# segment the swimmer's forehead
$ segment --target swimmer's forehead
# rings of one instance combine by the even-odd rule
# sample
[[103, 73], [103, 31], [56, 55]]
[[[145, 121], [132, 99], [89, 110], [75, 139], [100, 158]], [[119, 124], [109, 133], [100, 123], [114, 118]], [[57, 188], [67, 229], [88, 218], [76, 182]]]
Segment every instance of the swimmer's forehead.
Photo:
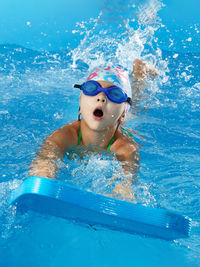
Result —
[[97, 80], [98, 83], [104, 88], [113, 87], [111, 86], [116, 86], [116, 85], [108, 81], [102, 80]]

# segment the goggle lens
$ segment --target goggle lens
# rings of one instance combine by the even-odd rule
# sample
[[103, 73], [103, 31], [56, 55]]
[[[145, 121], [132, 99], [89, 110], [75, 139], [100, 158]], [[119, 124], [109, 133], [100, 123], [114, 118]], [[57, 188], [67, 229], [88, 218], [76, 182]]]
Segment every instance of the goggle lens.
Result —
[[96, 92], [97, 88], [97, 85], [91, 82], [88, 82], [83, 84], [82, 89], [83, 90], [89, 93], [93, 93]]
[[125, 98], [126, 97], [124, 93], [122, 93], [124, 92], [116, 88], [112, 88], [114, 89], [109, 90], [109, 94], [112, 99], [117, 99], [115, 100], [123, 101]]

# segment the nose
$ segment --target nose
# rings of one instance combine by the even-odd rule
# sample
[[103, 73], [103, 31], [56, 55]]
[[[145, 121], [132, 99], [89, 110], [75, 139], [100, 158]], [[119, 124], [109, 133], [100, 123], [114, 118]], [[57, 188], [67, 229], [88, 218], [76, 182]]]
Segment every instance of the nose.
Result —
[[99, 102], [106, 103], [107, 99], [107, 97], [104, 92], [100, 92], [97, 96], [97, 102]]

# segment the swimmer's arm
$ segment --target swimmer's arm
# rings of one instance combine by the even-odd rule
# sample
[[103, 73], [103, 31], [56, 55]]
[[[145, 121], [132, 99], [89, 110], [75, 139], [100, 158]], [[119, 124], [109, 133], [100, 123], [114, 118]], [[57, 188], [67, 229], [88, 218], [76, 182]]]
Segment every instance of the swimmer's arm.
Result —
[[142, 95], [145, 90], [146, 84], [147, 79], [154, 80], [156, 76], [160, 75], [159, 74], [157, 70], [152, 66], [146, 64], [146, 63], [139, 59], [136, 59], [133, 64], [133, 70], [131, 74], [132, 84], [132, 90], [133, 108], [134, 108], [139, 100], [141, 99]]
[[67, 148], [73, 146], [77, 144], [77, 135], [75, 129], [69, 126], [64, 126], [51, 134], [50, 136], [46, 138], [40, 150], [37, 154], [37, 156], [33, 161], [30, 166], [29, 175], [34, 176], [44, 177], [54, 179], [56, 178], [56, 174], [59, 169], [58, 166], [58, 161], [63, 159], [64, 156]]
[[[132, 189], [132, 182], [135, 181], [136, 177], [137, 174], [136, 174], [139, 167], [139, 155], [137, 151], [138, 150], [138, 146], [136, 143], [134, 144], [127, 142], [122, 142], [124, 143], [117, 147], [116, 154], [116, 155], [119, 161], [123, 162], [122, 163], [123, 168], [125, 176], [124, 179], [122, 176], [124, 175], [120, 174], [115, 176], [109, 179], [109, 184], [111, 184], [116, 181], [115, 180], [120, 178], [121, 182], [116, 184], [114, 187], [113, 191], [112, 196], [116, 196], [118, 195], [122, 197], [124, 199], [128, 201], [135, 202], [135, 198], [134, 193]], [[126, 174], [131, 174], [131, 178], [126, 178]]]
[[133, 170], [134, 168], [135, 170], [135, 166], [139, 166], [139, 160], [140, 162], [138, 150], [139, 150], [139, 145], [132, 139], [130, 142], [127, 138], [122, 132], [120, 134], [120, 131], [117, 139], [111, 147], [111, 150], [115, 152], [117, 159], [122, 163], [124, 171], [125, 174], [130, 173], [134, 173]]
[[36, 176], [50, 178], [55, 179], [58, 168], [56, 162], [60, 159], [62, 159], [62, 154], [58, 147], [56, 146], [54, 142], [52, 142], [50, 138], [47, 137], [44, 142], [40, 150], [40, 151], [37, 152], [37, 156], [36, 157], [32, 162], [30, 166], [29, 175], [32, 176]]
[[132, 148], [131, 146], [126, 152], [126, 150], [122, 148], [123, 149], [116, 154], [117, 158], [121, 163], [122, 161], [122, 166], [125, 174], [127, 174], [131, 173], [136, 179], [136, 173], [139, 167], [140, 157], [139, 159], [139, 154], [136, 147], [135, 146], [131, 144]]

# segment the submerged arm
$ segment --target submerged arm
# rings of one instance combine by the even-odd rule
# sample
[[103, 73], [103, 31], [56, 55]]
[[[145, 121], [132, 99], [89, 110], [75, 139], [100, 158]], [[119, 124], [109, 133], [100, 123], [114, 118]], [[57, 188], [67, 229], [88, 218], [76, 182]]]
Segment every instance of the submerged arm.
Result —
[[139, 147], [134, 141], [130, 142], [123, 138], [115, 145], [117, 146], [115, 149], [116, 155], [118, 160], [122, 162], [123, 172], [125, 173], [120, 173], [110, 179], [109, 180], [109, 185], [113, 184], [114, 187], [113, 190], [112, 196], [115, 197], [125, 200], [133, 202], [135, 202], [135, 198], [134, 193], [132, 187], [133, 182], [136, 180], [137, 172], [139, 168], [139, 160], [140, 162], [138, 150]]

